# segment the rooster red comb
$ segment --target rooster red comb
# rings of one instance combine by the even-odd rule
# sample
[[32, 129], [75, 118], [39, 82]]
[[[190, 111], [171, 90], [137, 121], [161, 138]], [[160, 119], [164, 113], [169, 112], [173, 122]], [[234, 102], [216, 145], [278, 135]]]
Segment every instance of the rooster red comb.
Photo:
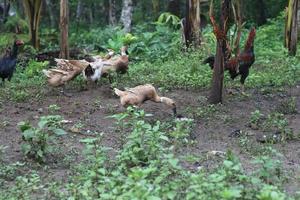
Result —
[[17, 39], [16, 41], [15, 39], [15, 44], [18, 46], [20, 46], [24, 44], [25, 43], [21, 40]]
[[251, 46], [253, 46], [254, 41], [256, 33], [256, 29], [253, 27], [249, 33], [248, 37], [244, 50], [247, 50], [251, 48]]

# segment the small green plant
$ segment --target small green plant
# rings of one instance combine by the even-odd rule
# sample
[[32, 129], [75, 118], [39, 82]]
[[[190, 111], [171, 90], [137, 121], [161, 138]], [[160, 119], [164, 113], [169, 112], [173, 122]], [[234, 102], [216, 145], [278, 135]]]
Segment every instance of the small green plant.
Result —
[[292, 97], [282, 102], [281, 103], [277, 108], [277, 111], [283, 114], [293, 114], [297, 113], [297, 109], [296, 98], [294, 97]]
[[30, 60], [24, 72], [27, 77], [29, 78], [33, 78], [35, 76], [41, 76], [41, 72], [43, 68], [44, 70], [49, 64], [50, 63], [46, 61], [44, 62], [37, 62], [34, 60]]
[[287, 119], [285, 118], [283, 114], [275, 112], [268, 115], [266, 120], [264, 121], [262, 126], [264, 131], [271, 131], [279, 133], [281, 138], [281, 141], [285, 141], [294, 138], [292, 129], [288, 127], [289, 123]]
[[250, 120], [250, 124], [251, 128], [256, 129], [258, 129], [260, 125], [262, 118], [264, 115], [258, 110], [253, 111], [255, 112], [251, 112]]
[[1, 198], [6, 199], [32, 199], [33, 197], [33, 193], [37, 193], [42, 191], [44, 186], [41, 184], [41, 180], [39, 176], [36, 172], [32, 172], [31, 174], [24, 176], [18, 176], [15, 181], [16, 181], [14, 185], [6, 188], [8, 190], [4, 193], [1, 193]]
[[16, 15], [8, 17], [8, 19], [6, 23], [4, 23], [4, 29], [8, 31], [22, 33], [23, 31], [23, 33], [27, 31], [28, 30], [28, 26], [26, 20], [25, 20], [18, 15]]
[[9, 122], [5, 120], [1, 122], [0, 123], [0, 128], [3, 129], [9, 125]]
[[128, 33], [123, 37], [122, 42], [123, 40], [123, 45], [129, 45], [137, 41], [137, 37], [134, 36], [130, 33]]
[[26, 163], [22, 163], [18, 162], [10, 164], [6, 163], [3, 162], [3, 163], [0, 162], [0, 188], [2, 184], [1, 183], [3, 180], [7, 181], [11, 181], [15, 179], [19, 174], [22, 169], [22, 168], [25, 164]]
[[[5, 161], [6, 149], [9, 147], [0, 145], [0, 189], [2, 185], [2, 183], [4, 180], [7, 181], [13, 180], [18, 174], [18, 169], [23, 166], [24, 166], [24, 163], [17, 162], [15, 163], [10, 164]], [[1, 188], [0, 190], [1, 192]]]
[[15, 90], [17, 91], [13, 91], [11, 94], [11, 95], [14, 100], [14, 101], [19, 102], [23, 102], [27, 99], [29, 98], [30, 94], [25, 90], [26, 91], [22, 90]]
[[210, 104], [205, 106], [204, 106], [196, 108], [197, 109], [192, 108], [188, 108], [187, 111], [188, 113], [192, 113], [193, 116], [191, 117], [196, 118], [202, 118], [209, 119], [213, 117], [216, 117], [216, 114], [220, 109], [221, 108], [220, 105], [216, 105]]
[[180, 149], [181, 144], [186, 144], [190, 143], [192, 137], [192, 133], [194, 125], [194, 120], [192, 119], [188, 119], [186, 120], [176, 120], [175, 123], [175, 127], [172, 128], [174, 129], [170, 131], [169, 136], [170, 134], [170, 139], [172, 142], [174, 146], [175, 150], [178, 149]]
[[24, 143], [22, 145], [22, 150], [25, 155], [29, 157], [33, 158], [39, 162], [45, 162], [46, 158], [45, 156], [50, 153], [54, 151], [53, 145], [57, 137], [67, 133], [61, 128], [63, 118], [58, 115], [50, 115], [41, 117], [38, 123], [38, 127], [33, 127], [30, 123], [26, 122], [20, 122], [19, 125]]
[[276, 186], [266, 185], [265, 185], [261, 190], [259, 194], [257, 195], [256, 196], [258, 200], [285, 200], [287, 199], [286, 194], [283, 193], [279, 191], [277, 187]]
[[[282, 168], [282, 164], [280, 160], [278, 159], [283, 156], [277, 152], [273, 149], [269, 148], [269, 155], [267, 154], [258, 156], [253, 162], [254, 164], [258, 165], [258, 169], [255, 173], [259, 178], [263, 180], [267, 183], [269, 184], [282, 183], [284, 177], [284, 173]], [[274, 158], [271, 157], [273, 156]]]
[[175, 15], [172, 14], [168, 12], [164, 12], [166, 13], [162, 13], [159, 17], [156, 23], [160, 25], [167, 25], [175, 29], [178, 29], [180, 25], [180, 18]]
[[4, 146], [0, 145], [0, 164], [3, 163], [4, 159], [5, 151], [7, 148], [7, 146]]
[[48, 107], [48, 111], [52, 114], [53, 114], [61, 109], [61, 107], [55, 104], [50, 105]]

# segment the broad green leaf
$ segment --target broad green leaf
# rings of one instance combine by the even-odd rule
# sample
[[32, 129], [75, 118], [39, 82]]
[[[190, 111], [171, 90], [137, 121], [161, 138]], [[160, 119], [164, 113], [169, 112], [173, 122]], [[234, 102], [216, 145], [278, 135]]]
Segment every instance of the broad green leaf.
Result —
[[35, 134], [35, 130], [32, 129], [28, 129], [26, 130], [21, 134], [24, 136], [25, 140], [27, 140], [33, 138]]
[[29, 124], [31, 123], [25, 122], [24, 121], [19, 123], [18, 124], [19, 128], [20, 127], [21, 132], [23, 132], [33, 127]]
[[57, 128], [59, 129], [54, 129], [53, 132], [57, 135], [59, 136], [67, 134], [65, 130], [61, 129]]

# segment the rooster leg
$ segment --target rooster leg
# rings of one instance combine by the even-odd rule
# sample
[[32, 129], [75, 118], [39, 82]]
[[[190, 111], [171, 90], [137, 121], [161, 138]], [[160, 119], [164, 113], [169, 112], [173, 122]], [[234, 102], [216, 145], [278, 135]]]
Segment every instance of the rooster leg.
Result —
[[87, 80], [86, 83], [86, 88], [87, 86], [86, 90], [92, 89], [90, 88], [92, 87], [91, 84], [92, 81], [91, 80]]
[[244, 88], [245, 81], [249, 74], [249, 70], [248, 69], [246, 70], [242, 73], [241, 74], [241, 80], [240, 78], [241, 86], [241, 93], [244, 94], [245, 94], [245, 86]]
[[95, 80], [93, 85], [95, 89], [97, 87], [98, 81], [99, 80]]
[[85, 87], [84, 85], [83, 90], [88, 90], [89, 86], [89, 81], [87, 79], [85, 82]]
[[241, 84], [241, 93], [244, 94], [245, 92], [245, 88], [244, 84]]

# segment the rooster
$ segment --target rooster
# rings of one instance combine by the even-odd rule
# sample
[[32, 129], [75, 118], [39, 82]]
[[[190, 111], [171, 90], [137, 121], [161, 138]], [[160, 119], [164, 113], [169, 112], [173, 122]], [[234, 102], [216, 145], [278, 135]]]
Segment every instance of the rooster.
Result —
[[16, 67], [18, 51], [19, 47], [23, 45], [25, 43], [21, 40], [16, 39], [14, 42], [12, 49], [7, 49], [4, 55], [0, 60], [0, 78], [2, 79], [2, 83], [4, 86], [5, 80], [5, 79], [9, 79], [7, 80], [10, 81], [12, 77]]
[[132, 105], [140, 107], [145, 101], [149, 100], [158, 103], [163, 103], [167, 105], [171, 108], [172, 108], [174, 116], [177, 117], [176, 106], [175, 102], [171, 99], [166, 97], [161, 97], [158, 95], [154, 86], [150, 84], [146, 84], [144, 85], [140, 85], [133, 88], [126, 89], [125, 91], [122, 91], [114, 87], [114, 91], [116, 95], [120, 97], [120, 101], [122, 106], [126, 107], [130, 105]]
[[[228, 70], [230, 75], [231, 79], [235, 79], [238, 75], [241, 75], [241, 80], [240, 78], [241, 86], [241, 91], [244, 92], [244, 85], [245, 81], [249, 74], [249, 70], [255, 61], [254, 46], [254, 41], [256, 33], [255, 27], [254, 29], [253, 27], [249, 33], [244, 49], [240, 54], [232, 58], [225, 61], [225, 70]], [[212, 70], [214, 67], [215, 56], [210, 56], [203, 61], [203, 65], [208, 63]]]

